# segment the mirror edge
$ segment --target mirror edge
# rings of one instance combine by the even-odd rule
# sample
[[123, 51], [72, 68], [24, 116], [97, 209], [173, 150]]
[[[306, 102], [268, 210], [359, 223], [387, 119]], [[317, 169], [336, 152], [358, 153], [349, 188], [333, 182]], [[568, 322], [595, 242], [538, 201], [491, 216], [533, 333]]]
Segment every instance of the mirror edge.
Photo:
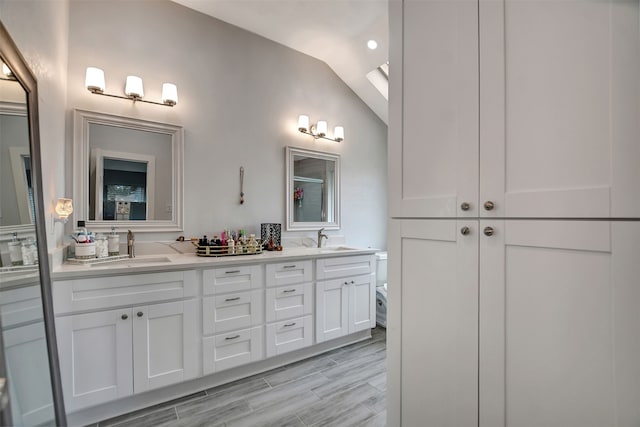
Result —
[[[176, 232], [183, 231], [184, 205], [183, 185], [184, 165], [184, 127], [177, 125], [121, 116], [99, 112], [80, 109], [74, 109], [73, 116], [74, 133], [73, 140], [73, 191], [74, 203], [78, 208], [78, 219], [81, 215], [93, 231], [104, 232], [110, 231], [112, 226], [118, 229], [130, 229], [135, 232]], [[89, 220], [89, 164], [88, 127], [92, 123], [141, 130], [153, 131], [172, 135], [173, 176], [173, 206], [179, 206], [173, 210], [173, 219], [169, 221], [154, 220], [136, 221], [105, 221]]]
[[17, 80], [22, 86], [26, 93], [27, 101], [29, 137], [32, 167], [32, 183], [34, 191], [34, 199], [36, 219], [36, 236], [38, 243], [39, 270], [44, 323], [50, 369], [50, 375], [56, 425], [67, 426], [59, 367], [54, 315], [47, 240], [46, 219], [44, 212], [39, 124], [37, 81], [7, 30], [0, 20], [0, 53], [4, 61], [11, 69]]
[[[286, 231], [314, 231], [323, 228], [327, 230], [340, 230], [341, 212], [340, 208], [341, 204], [341, 156], [338, 154], [318, 151], [292, 146], [285, 146], [286, 176]], [[335, 211], [335, 216], [336, 220], [333, 222], [294, 222], [293, 205], [290, 195], [293, 191], [292, 185], [293, 161], [293, 154], [303, 154], [311, 157], [334, 160], [336, 162], [335, 189], [336, 196]]]

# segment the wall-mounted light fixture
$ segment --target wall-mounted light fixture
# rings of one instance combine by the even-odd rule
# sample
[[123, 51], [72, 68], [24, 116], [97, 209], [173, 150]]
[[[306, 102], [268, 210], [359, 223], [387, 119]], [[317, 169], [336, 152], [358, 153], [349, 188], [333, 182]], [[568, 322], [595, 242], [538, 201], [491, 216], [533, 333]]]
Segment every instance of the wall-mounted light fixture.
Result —
[[85, 79], [85, 86], [90, 92], [94, 94], [124, 99], [129, 99], [135, 102], [138, 101], [152, 104], [168, 106], [172, 107], [177, 104], [178, 100], [177, 89], [176, 85], [169, 83], [163, 83], [162, 92], [162, 102], [155, 102], [142, 99], [144, 95], [143, 83], [141, 78], [137, 76], [127, 76], [124, 92], [126, 96], [105, 93], [105, 79], [103, 70], [95, 67], [87, 67]]
[[70, 215], [73, 213], [73, 200], [68, 198], [58, 198], [56, 202], [54, 219], [54, 223], [59, 222], [66, 224]]
[[309, 116], [305, 115], [300, 115], [298, 121], [298, 130], [303, 133], [310, 135], [317, 139], [321, 138], [337, 142], [340, 142], [344, 140], [344, 129], [342, 126], [338, 126], [334, 127], [334, 134], [333, 138], [327, 136], [327, 128], [328, 126], [326, 121], [321, 120], [316, 123], [310, 125], [309, 120]]

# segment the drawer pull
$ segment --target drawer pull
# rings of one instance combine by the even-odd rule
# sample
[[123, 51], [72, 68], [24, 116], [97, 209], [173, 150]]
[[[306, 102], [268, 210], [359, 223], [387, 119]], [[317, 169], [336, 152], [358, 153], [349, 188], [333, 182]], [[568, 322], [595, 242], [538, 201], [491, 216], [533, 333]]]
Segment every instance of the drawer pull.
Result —
[[233, 270], [229, 271], [225, 271], [225, 274], [235, 274], [240, 273], [240, 270]]
[[286, 265], [282, 267], [284, 268], [282, 269], [287, 269], [294, 268], [297, 266], [295, 265]]
[[235, 336], [225, 337], [225, 340], [232, 340], [236, 339], [240, 337], [240, 335], [233, 335]]
[[122, 320], [126, 320], [128, 319], [128, 315], [127, 314], [123, 314], [121, 317]]
[[240, 297], [233, 297], [231, 298], [226, 298], [225, 300], [226, 302], [235, 301], [240, 299]]
[[283, 290], [283, 293], [289, 293], [294, 292], [297, 290], [295, 289], [286, 289], [288, 290]]
[[290, 327], [296, 325], [296, 322], [291, 322], [293, 323], [284, 324], [283, 327]]
[[140, 317], [144, 316], [143, 315], [143, 312], [139, 311], [138, 313], [137, 311], [137, 316]]
[[349, 282], [352, 284], [356, 283], [352, 280], [352, 281]]

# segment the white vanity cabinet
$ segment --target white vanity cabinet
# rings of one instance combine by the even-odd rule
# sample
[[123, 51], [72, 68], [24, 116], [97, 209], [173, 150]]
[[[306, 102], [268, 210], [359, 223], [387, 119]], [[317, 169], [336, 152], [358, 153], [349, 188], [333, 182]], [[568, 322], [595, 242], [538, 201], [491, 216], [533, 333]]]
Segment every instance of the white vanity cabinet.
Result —
[[361, 255], [318, 259], [316, 263], [316, 341], [320, 342], [336, 338], [355, 332], [375, 327], [375, 255]]
[[264, 330], [264, 278], [262, 265], [252, 265], [250, 266], [227, 266], [203, 271], [203, 297], [202, 301], [203, 319], [203, 345], [202, 349], [203, 365], [203, 374], [209, 374], [259, 360], [264, 358], [263, 342]]
[[49, 372], [47, 354], [47, 345], [44, 330], [40, 285], [38, 278], [35, 283], [0, 290], [0, 315], [2, 319], [2, 330], [8, 378], [10, 386], [10, 397], [12, 401], [12, 422], [16, 425], [37, 425], [50, 421], [53, 413], [51, 390], [48, 380]]
[[[199, 356], [196, 349], [199, 332], [197, 319], [198, 307], [197, 300], [191, 297], [197, 295], [196, 271], [174, 272], [89, 278], [54, 282], [54, 303], [56, 307], [56, 327], [62, 384], [67, 410], [71, 412], [133, 394], [198, 377], [200, 371]], [[184, 298], [177, 301], [161, 302], [162, 297], [168, 295]], [[147, 304], [131, 305], [131, 301], [144, 302], [146, 296]], [[91, 307], [88, 312], [80, 309]]]
[[267, 285], [266, 294], [266, 350], [267, 358], [308, 346], [313, 345], [313, 306], [312, 302], [313, 294], [313, 262], [309, 260], [300, 260], [293, 262], [266, 264], [266, 281]]

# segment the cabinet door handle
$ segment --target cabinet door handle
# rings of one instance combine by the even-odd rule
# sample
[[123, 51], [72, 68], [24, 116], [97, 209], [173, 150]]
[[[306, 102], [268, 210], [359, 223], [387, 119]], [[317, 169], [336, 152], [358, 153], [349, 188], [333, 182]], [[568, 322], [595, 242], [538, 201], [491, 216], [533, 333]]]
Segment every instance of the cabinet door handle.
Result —
[[288, 290], [283, 290], [283, 293], [289, 293], [294, 292], [297, 290], [295, 289], [286, 289]]
[[229, 271], [225, 271], [225, 274], [235, 274], [240, 273], [240, 270], [233, 270]]
[[352, 281], [349, 282], [352, 284], [356, 283], [352, 280]]
[[470, 228], [466, 226], [465, 226], [460, 229], [461, 234], [465, 236], [470, 234]]
[[486, 236], [491, 236], [493, 235], [495, 231], [493, 227], [485, 227], [483, 231]]
[[460, 207], [462, 211], [466, 211], [470, 210], [471, 206], [470, 203], [466, 202], [462, 202], [464, 203], [461, 203]]
[[240, 335], [233, 335], [235, 336], [225, 337], [225, 340], [232, 340], [236, 339], [240, 337]]
[[291, 322], [293, 323], [284, 324], [283, 327], [290, 327], [296, 325], [296, 322]]
[[488, 211], [490, 211], [494, 209], [495, 205], [492, 201], [486, 201], [484, 204], [484, 209]]
[[295, 265], [286, 265], [281, 268], [286, 269], [294, 268], [297, 266]]
[[139, 311], [138, 313], [137, 311], [137, 317], [141, 317], [143, 316], [143, 312]]
[[231, 298], [226, 298], [225, 300], [226, 302], [239, 300], [241, 298], [239, 297], [233, 297]]
[[128, 319], [128, 315], [126, 314], [122, 314], [121, 318], [122, 320], [126, 320]]

